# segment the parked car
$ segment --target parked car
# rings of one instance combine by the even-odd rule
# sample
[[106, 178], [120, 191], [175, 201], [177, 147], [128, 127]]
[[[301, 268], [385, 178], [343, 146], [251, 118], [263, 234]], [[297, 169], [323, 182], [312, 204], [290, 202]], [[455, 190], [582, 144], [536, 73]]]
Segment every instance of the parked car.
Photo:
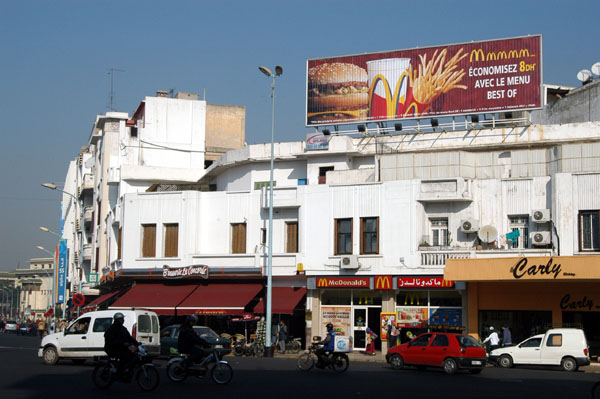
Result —
[[567, 328], [551, 329], [544, 334], [540, 334], [529, 338], [514, 346], [496, 349], [490, 352], [489, 360], [495, 362], [502, 367], [509, 368], [515, 365], [537, 365], [560, 366], [566, 371], [576, 371], [578, 367], [590, 364], [589, 349], [585, 335], [582, 329]]
[[411, 341], [389, 349], [386, 355], [386, 359], [393, 369], [401, 369], [408, 364], [421, 369], [428, 367], [442, 367], [445, 373], [452, 374], [459, 369], [466, 369], [473, 374], [481, 373], [486, 364], [486, 355], [485, 348], [471, 336], [451, 333], [434, 332], [421, 334]]
[[144, 344], [150, 356], [157, 356], [160, 351], [159, 320], [155, 312], [147, 310], [137, 309], [133, 310], [109, 310], [89, 312], [82, 315], [68, 326], [64, 331], [46, 336], [42, 339], [38, 354], [46, 364], [53, 365], [63, 358], [70, 359], [75, 363], [83, 363], [87, 359], [91, 359], [107, 355], [104, 351], [104, 332], [112, 325], [114, 314], [118, 312], [125, 314], [124, 325], [133, 337], [138, 341]]
[[[162, 330], [160, 336], [160, 356], [169, 357], [177, 352], [179, 332], [181, 326], [180, 324], [176, 324], [167, 327]], [[209, 327], [203, 326], [193, 326], [194, 330], [199, 336], [212, 345], [223, 345], [224, 350], [220, 352], [224, 355], [231, 352], [231, 339], [221, 337]]]
[[7, 333], [11, 333], [9, 332], [16, 333], [17, 333], [18, 329], [18, 326], [16, 321], [12, 320], [9, 320], [5, 322], [4, 332]]

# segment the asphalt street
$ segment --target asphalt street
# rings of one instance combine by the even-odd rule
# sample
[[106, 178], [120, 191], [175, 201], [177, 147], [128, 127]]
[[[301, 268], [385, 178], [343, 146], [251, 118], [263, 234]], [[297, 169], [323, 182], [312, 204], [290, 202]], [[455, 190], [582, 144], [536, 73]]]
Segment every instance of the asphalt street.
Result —
[[330, 370], [315, 370], [303, 372], [296, 369], [296, 356], [290, 355], [267, 358], [226, 357], [235, 371], [233, 379], [228, 385], [220, 386], [207, 379], [189, 378], [182, 384], [174, 384], [166, 378], [165, 360], [157, 360], [162, 383], [155, 392], [142, 393], [136, 384], [115, 383], [106, 391], [97, 390], [91, 381], [92, 363], [88, 362], [82, 366], [75, 365], [68, 361], [62, 361], [54, 366], [46, 366], [36, 354], [40, 338], [0, 334], [0, 391], [5, 398], [50, 398], [62, 396], [92, 398], [100, 397], [129, 398], [139, 395], [150, 398], [177, 397], [202, 395], [207, 398], [308, 398], [386, 398], [391, 397], [484, 399], [503, 398], [567, 398], [571, 399], [590, 398], [591, 385], [600, 380], [600, 373], [579, 371], [571, 373], [555, 370], [526, 368], [504, 369], [488, 366], [479, 376], [461, 372], [450, 376], [444, 374], [441, 370], [429, 369], [422, 371], [414, 369], [395, 371], [383, 362], [352, 355], [350, 367], [344, 374], [336, 374]]

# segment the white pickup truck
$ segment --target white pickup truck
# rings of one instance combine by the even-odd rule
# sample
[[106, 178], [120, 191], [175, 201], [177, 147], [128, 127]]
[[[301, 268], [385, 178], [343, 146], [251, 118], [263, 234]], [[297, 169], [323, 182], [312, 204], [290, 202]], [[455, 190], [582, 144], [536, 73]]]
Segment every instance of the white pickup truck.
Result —
[[538, 365], [561, 366], [564, 371], [576, 371], [578, 367], [590, 364], [589, 349], [583, 330], [571, 328], [560, 328], [558, 329], [550, 329], [544, 334], [536, 335], [525, 340], [515, 346], [506, 347], [493, 350], [489, 355], [489, 360], [496, 363], [502, 367], [509, 368], [515, 365]]

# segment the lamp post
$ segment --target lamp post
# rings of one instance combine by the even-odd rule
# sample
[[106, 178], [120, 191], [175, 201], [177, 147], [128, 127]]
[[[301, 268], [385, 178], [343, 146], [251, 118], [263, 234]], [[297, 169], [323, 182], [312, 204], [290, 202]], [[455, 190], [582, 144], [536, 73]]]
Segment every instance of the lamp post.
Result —
[[280, 66], [276, 66], [274, 74], [269, 68], [263, 66], [259, 66], [259, 70], [268, 77], [272, 78], [271, 90], [272, 108], [272, 131], [271, 140], [269, 194], [269, 216], [268, 239], [268, 253], [267, 276], [267, 302], [265, 311], [266, 313], [266, 326], [265, 349], [265, 357], [272, 357], [274, 353], [274, 349], [271, 342], [272, 312], [272, 261], [273, 239], [273, 184], [274, 162], [274, 141], [275, 119], [275, 78], [282, 75], [284, 69]]
[[[36, 246], [36, 248], [42, 251], [46, 252], [52, 256], [53, 262], [53, 270], [51, 287], [52, 307], [53, 311], [52, 318], [55, 323], [56, 317], [56, 306], [55, 299], [54, 290], [56, 275], [56, 266], [55, 255], [51, 252], [46, 249], [42, 246]], [[47, 273], [48, 277], [50, 277], [50, 275], [47, 271], [43, 270]], [[39, 228], [42, 229], [42, 227]]]

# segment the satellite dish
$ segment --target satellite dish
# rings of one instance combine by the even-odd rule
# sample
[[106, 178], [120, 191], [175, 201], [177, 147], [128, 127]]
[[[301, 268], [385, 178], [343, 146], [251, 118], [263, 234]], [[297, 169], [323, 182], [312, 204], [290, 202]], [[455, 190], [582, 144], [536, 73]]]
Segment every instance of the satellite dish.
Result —
[[577, 73], [577, 79], [583, 83], [590, 82], [588, 81], [592, 80], [592, 75], [591, 71], [584, 69]]
[[599, 76], [600, 74], [600, 62], [596, 62], [598, 63], [593, 64], [591, 68], [591, 72], [595, 75]]
[[478, 236], [481, 241], [486, 243], [490, 243], [496, 241], [497, 239], [498, 233], [497, 229], [493, 226], [489, 225], [486, 225], [481, 228], [478, 232]]

